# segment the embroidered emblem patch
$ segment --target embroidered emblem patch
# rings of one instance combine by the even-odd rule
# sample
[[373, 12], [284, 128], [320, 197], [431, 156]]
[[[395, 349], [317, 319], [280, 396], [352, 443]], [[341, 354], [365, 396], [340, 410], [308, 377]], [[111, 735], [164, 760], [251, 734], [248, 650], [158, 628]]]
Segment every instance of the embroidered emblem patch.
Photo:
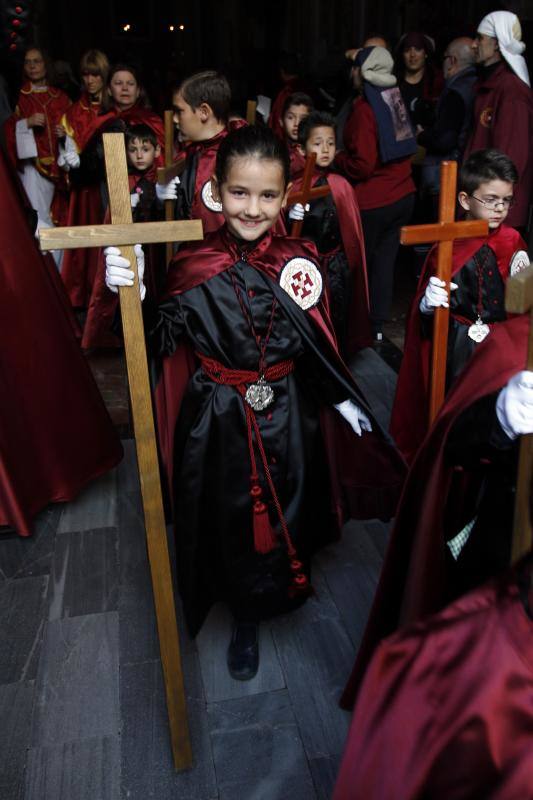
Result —
[[214, 212], [220, 213], [222, 210], [222, 204], [214, 199], [212, 192], [211, 180], [208, 180], [203, 186], [201, 192], [201, 197], [204, 204], [208, 209]]
[[493, 107], [488, 107], [483, 109], [480, 115], [479, 121], [482, 126], [488, 128], [492, 127], [493, 115]]
[[530, 264], [529, 256], [527, 252], [523, 250], [519, 250], [513, 254], [513, 255], [509, 265], [509, 274], [512, 276], [517, 274], [521, 272], [527, 268]]
[[304, 310], [308, 310], [318, 303], [322, 294], [323, 282], [320, 271], [316, 264], [309, 260], [301, 257], [297, 257], [289, 260], [283, 268], [280, 275], [279, 281], [280, 285], [289, 296], [296, 302], [298, 306]]

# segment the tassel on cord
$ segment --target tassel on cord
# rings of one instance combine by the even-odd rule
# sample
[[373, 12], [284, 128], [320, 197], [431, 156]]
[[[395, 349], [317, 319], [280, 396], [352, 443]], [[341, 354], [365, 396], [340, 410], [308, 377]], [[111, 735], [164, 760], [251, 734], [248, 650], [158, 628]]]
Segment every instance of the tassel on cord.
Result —
[[253, 499], [253, 521], [254, 547], [256, 551], [261, 554], [265, 554], [271, 552], [277, 545], [277, 541], [271, 525], [267, 506], [262, 500], [262, 490], [255, 478], [252, 478], [252, 486], [250, 493]]

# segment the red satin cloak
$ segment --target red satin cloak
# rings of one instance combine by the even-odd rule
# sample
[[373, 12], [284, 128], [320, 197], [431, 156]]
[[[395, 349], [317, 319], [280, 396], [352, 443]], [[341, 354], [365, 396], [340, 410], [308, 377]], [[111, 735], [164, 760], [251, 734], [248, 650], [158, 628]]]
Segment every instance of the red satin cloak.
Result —
[[222, 213], [211, 210], [204, 202], [202, 198], [202, 191], [204, 187], [210, 180], [215, 171], [216, 158], [221, 141], [227, 136], [229, 129], [225, 129], [214, 137], [208, 140], [192, 143], [187, 146], [185, 152], [187, 159], [191, 159], [197, 154], [195, 181], [190, 213], [190, 219], [202, 219], [204, 234], [217, 230], [225, 222]]
[[474, 352], [468, 367], [452, 387], [441, 410], [417, 455], [409, 472], [401, 498], [369, 620], [351, 677], [342, 699], [343, 706], [352, 704], [366, 666], [378, 642], [402, 625], [413, 623], [423, 616], [440, 610], [445, 602], [446, 582], [445, 556], [446, 550], [445, 511], [449, 495], [454, 466], [445, 461], [444, 455], [447, 438], [454, 423], [464, 411], [478, 400], [501, 389], [515, 373], [526, 367], [529, 320], [528, 315], [520, 315], [498, 324]]
[[511, 577], [496, 583], [490, 583], [466, 595], [443, 611], [385, 640], [376, 652], [364, 681], [356, 706], [333, 800], [475, 800], [520, 800], [533, 797], [533, 623], [522, 606], [517, 585]]
[[[358, 203], [352, 186], [341, 176], [318, 169], [313, 176], [312, 185], [314, 186], [321, 177], [326, 177], [336, 208], [343, 248], [352, 276], [353, 288], [349, 311], [348, 326], [346, 340], [346, 353], [351, 355], [359, 350], [372, 344], [372, 337], [369, 318], [369, 306], [368, 283], [364, 238]], [[294, 182], [291, 192], [301, 191], [302, 179], [301, 177]]]
[[48, 503], [71, 500], [87, 484], [116, 465], [122, 457], [122, 448], [88, 366], [83, 358], [74, 334], [67, 300], [55, 270], [55, 279], [40, 254], [24, 215], [16, 180], [0, 152], [0, 172], [3, 188], [0, 197], [0, 271], [2, 290], [0, 297], [1, 340], [0, 371], [0, 525], [11, 525], [23, 536], [31, 534], [32, 517]]
[[[346, 366], [339, 356], [332, 327], [326, 307], [321, 299], [319, 304], [305, 312], [316, 330], [324, 360], [345, 384], [347, 397], [351, 396], [368, 411], [373, 423], [373, 431], [358, 438], [334, 409], [324, 408], [322, 415], [322, 426], [329, 462], [333, 505], [340, 527], [346, 518], [388, 518], [394, 513], [399, 489], [404, 477], [404, 464], [393, 446], [380, 429]], [[223, 227], [200, 242], [191, 244], [181, 250], [171, 263], [167, 280], [167, 295], [174, 295], [187, 291], [228, 269], [240, 258], [240, 251], [236, 242]], [[175, 425], [189, 379], [197, 367], [196, 359], [186, 341], [180, 341], [173, 356], [163, 360], [163, 371], [155, 392], [161, 455], [171, 487]], [[303, 240], [277, 236], [268, 233], [246, 257], [248, 263], [272, 279], [272, 290], [290, 318], [297, 306], [277, 283], [283, 266], [292, 258], [301, 257], [317, 262], [316, 247]]]
[[[431, 347], [431, 340], [423, 337], [420, 317], [419, 304], [431, 276], [436, 272], [436, 247], [434, 247], [426, 260], [410, 310], [407, 323], [403, 360], [401, 365], [391, 419], [390, 428], [391, 434], [407, 462], [411, 463], [427, 432], [427, 417], [429, 402], [429, 390]], [[495, 254], [499, 269], [504, 282], [509, 274], [509, 264], [514, 253], [520, 249], [526, 249], [526, 245], [517, 231], [505, 225], [501, 226], [488, 236], [455, 241], [453, 249], [452, 276], [456, 274], [477, 251], [485, 244], [489, 245]], [[494, 331], [497, 325], [492, 324], [490, 329]]]

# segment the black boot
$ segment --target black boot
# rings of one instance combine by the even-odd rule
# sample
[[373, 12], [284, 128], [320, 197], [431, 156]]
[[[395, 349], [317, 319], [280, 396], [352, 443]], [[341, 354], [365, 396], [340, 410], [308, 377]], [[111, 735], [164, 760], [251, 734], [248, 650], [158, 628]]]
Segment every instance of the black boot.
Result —
[[259, 661], [258, 626], [255, 622], [235, 622], [233, 628], [232, 635], [227, 654], [227, 663], [230, 675], [236, 680], [244, 681], [252, 679], [256, 674], [258, 669]]

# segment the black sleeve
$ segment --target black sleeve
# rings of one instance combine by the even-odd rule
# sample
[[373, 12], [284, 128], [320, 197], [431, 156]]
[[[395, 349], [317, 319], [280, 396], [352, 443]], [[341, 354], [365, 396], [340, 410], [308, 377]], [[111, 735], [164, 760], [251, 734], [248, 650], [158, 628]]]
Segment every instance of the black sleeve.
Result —
[[143, 305], [143, 318], [148, 350], [153, 356], [164, 356], [171, 355], [176, 349], [179, 339], [183, 332], [184, 326], [181, 304], [179, 296], [172, 296], [158, 305], [153, 299], [146, 296]]
[[510, 439], [500, 426], [496, 413], [496, 403], [499, 392], [485, 396], [471, 405], [458, 419], [453, 426], [447, 441], [445, 453], [447, 462], [468, 467], [479, 464], [480, 460], [498, 461], [508, 459], [510, 452], [515, 450], [516, 440]]
[[442, 155], [449, 153], [457, 146], [460, 132], [462, 128], [465, 116], [465, 107], [463, 99], [457, 92], [452, 91], [443, 99], [435, 125], [421, 132], [417, 138], [418, 143], [427, 149], [428, 153]]

